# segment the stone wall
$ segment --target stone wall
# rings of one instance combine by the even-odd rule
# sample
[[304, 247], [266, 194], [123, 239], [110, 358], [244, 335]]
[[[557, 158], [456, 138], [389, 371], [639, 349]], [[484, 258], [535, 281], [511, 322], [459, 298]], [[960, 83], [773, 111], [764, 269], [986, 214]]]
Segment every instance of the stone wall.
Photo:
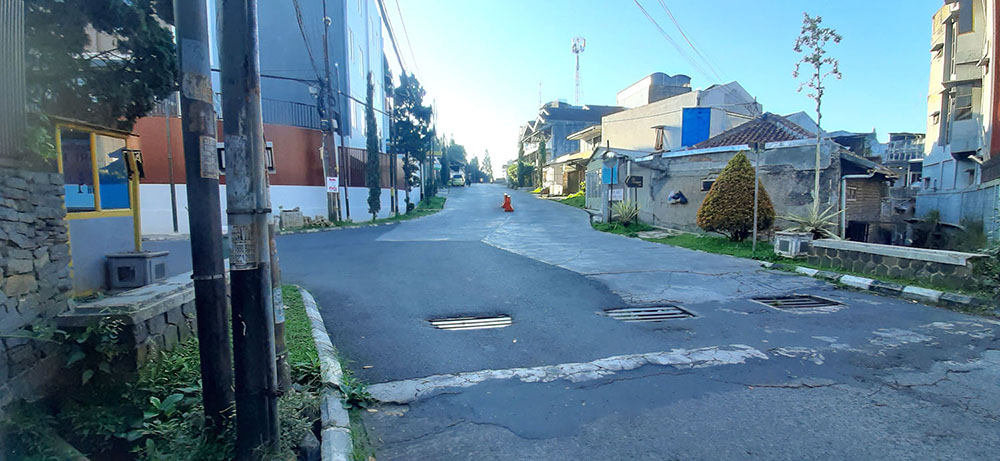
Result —
[[974, 260], [982, 256], [976, 254], [844, 241], [828, 240], [816, 240], [811, 243], [807, 260], [812, 264], [827, 268], [846, 270], [869, 275], [875, 277], [888, 277], [924, 280], [939, 286], [954, 288], [967, 288], [974, 283], [975, 278], [973, 268]]
[[68, 238], [63, 199], [64, 189], [62, 176], [58, 173], [32, 171], [14, 168], [0, 168], [0, 338], [0, 406], [36, 391], [59, 369], [56, 344], [13, 336], [28, 336], [24, 328], [49, 320], [67, 310], [71, 287]]
[[197, 335], [197, 325], [193, 283], [190, 271], [156, 283], [91, 302], [80, 304], [57, 318], [60, 329], [68, 330], [87, 327], [104, 319], [117, 319], [125, 323], [120, 337], [130, 352], [120, 365], [125, 371], [134, 371], [158, 351], [171, 350], [180, 342]]

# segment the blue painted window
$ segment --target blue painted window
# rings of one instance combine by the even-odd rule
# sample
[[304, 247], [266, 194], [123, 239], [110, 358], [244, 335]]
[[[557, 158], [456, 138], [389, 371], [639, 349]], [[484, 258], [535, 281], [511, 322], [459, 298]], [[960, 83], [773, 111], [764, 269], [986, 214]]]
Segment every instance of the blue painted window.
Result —
[[711, 108], [684, 108], [682, 114], [682, 122], [681, 145], [685, 147], [691, 146], [709, 138], [710, 130], [711, 112]]

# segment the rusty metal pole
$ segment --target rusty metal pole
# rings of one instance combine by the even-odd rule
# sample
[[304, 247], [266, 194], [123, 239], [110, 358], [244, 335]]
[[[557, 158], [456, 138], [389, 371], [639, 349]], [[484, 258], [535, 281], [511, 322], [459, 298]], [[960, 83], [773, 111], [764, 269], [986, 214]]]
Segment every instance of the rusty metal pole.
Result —
[[214, 107], [210, 71], [207, 11], [205, 0], [175, 0], [176, 28], [180, 69], [180, 97], [188, 208], [194, 284], [203, 396], [205, 415], [211, 427], [221, 428], [228, 424], [234, 400], [232, 358], [228, 325], [225, 269], [223, 256], [219, 182], [219, 169], [216, 145], [217, 124]]
[[256, 0], [223, 0], [222, 63], [221, 79], [222, 83], [227, 184], [228, 221], [231, 244], [230, 267], [237, 423], [237, 459], [258, 459], [273, 451], [278, 444], [277, 387], [274, 336], [274, 321], [268, 237], [268, 217], [271, 212], [265, 165], [265, 147], [262, 123]]
[[284, 394], [289, 388], [291, 383], [290, 370], [290, 365], [288, 361], [288, 353], [285, 338], [285, 309], [283, 301], [283, 293], [281, 287], [281, 278], [276, 241], [277, 227], [276, 219], [271, 219], [268, 226], [269, 234], [269, 245], [271, 265], [272, 299], [274, 314], [275, 348], [278, 390], [279, 394]]

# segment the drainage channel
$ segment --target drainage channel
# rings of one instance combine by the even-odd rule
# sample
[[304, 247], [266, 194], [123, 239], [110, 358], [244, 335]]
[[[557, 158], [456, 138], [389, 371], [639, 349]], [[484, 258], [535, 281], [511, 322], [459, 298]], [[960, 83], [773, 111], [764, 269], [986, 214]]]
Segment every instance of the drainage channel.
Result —
[[792, 294], [794, 295], [771, 297], [762, 297], [750, 298], [754, 301], [778, 309], [805, 309], [829, 307], [840, 306], [844, 304], [833, 300], [813, 295]]
[[497, 315], [499, 316], [479, 317], [469, 317], [471, 316], [432, 319], [428, 321], [434, 328], [444, 330], [475, 330], [480, 329], [503, 328], [512, 324], [512, 317], [508, 315]]
[[679, 306], [671, 305], [657, 306], [635, 307], [624, 308], [608, 309], [602, 312], [611, 318], [625, 322], [658, 322], [678, 319], [691, 318], [695, 315]]

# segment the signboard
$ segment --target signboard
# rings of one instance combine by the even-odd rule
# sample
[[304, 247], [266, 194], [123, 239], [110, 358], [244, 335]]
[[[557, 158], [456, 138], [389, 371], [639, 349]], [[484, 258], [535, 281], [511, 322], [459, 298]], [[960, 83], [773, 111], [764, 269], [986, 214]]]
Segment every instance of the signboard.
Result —
[[617, 189], [612, 189], [608, 192], [610, 192], [610, 200], [613, 201], [622, 201], [623, 199], [623, 189], [619, 188]]
[[617, 184], [618, 176], [618, 169], [617, 165], [613, 167], [602, 167], [602, 184]]
[[643, 176], [627, 176], [625, 183], [626, 186], [632, 188], [639, 188], [643, 187]]
[[338, 191], [339, 185], [339, 177], [335, 176], [331, 177], [326, 177], [326, 182], [327, 192], [334, 193]]

